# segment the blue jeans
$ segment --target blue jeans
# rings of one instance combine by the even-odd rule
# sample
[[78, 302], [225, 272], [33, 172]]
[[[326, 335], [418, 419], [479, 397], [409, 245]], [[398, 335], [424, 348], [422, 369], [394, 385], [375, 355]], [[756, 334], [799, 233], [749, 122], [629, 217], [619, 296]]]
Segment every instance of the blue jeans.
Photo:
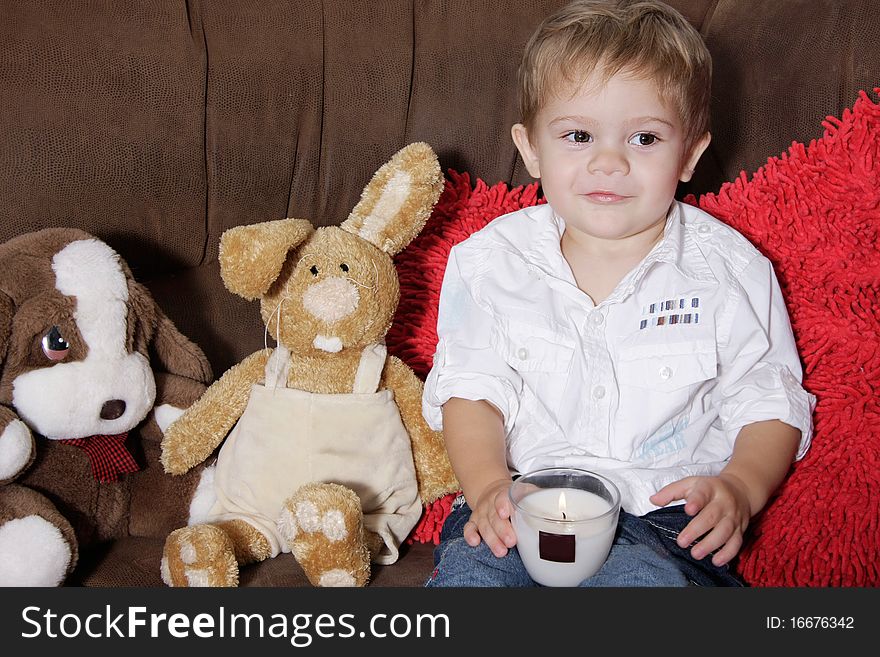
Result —
[[[705, 586], [744, 586], [728, 566], [716, 567], [711, 562], [711, 555], [701, 560], [692, 559], [688, 548], [680, 548], [675, 541], [680, 531], [687, 525], [691, 518], [685, 514], [683, 504], [656, 510], [640, 517], [621, 511], [616, 536], [607, 560], [597, 573], [581, 583], [581, 587], [675, 587], [692, 585]], [[471, 509], [464, 503], [454, 508], [444, 523], [439, 543], [434, 552], [435, 568], [425, 587], [539, 587], [529, 576], [515, 548], [509, 550], [505, 557], [496, 557], [482, 541], [476, 548], [468, 545], [463, 537], [463, 527], [470, 517]]]

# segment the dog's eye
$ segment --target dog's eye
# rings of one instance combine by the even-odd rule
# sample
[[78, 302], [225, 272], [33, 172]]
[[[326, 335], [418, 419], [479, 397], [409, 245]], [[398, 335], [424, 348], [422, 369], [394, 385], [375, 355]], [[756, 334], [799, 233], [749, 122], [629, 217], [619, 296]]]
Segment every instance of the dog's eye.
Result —
[[62, 360], [68, 355], [69, 349], [69, 345], [62, 335], [57, 326], [53, 326], [42, 339], [41, 343], [43, 351], [47, 358], [53, 361], [58, 361]]
[[311, 272], [313, 276], [317, 276], [319, 272], [318, 268], [315, 265], [311, 266], [311, 267], [309, 271]]
[[347, 273], [349, 271], [349, 267], [346, 263], [342, 263], [341, 265], [340, 263], [340, 268], [343, 272]]

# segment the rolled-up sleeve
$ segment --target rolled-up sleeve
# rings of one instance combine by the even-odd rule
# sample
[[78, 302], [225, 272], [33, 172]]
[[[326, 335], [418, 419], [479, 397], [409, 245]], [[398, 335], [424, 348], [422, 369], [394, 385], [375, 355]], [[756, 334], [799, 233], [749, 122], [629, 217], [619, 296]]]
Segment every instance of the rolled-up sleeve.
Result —
[[801, 439], [796, 458], [800, 460], [805, 454], [812, 439], [812, 415], [816, 398], [802, 387], [802, 368], [792, 332], [789, 318], [778, 282], [770, 262], [765, 257], [756, 257], [739, 277], [739, 294], [731, 313], [727, 336], [720, 336], [719, 384], [715, 391], [719, 396], [720, 420], [731, 447], [742, 427], [754, 422], [776, 419], [801, 430]]
[[480, 252], [469, 251], [463, 254], [455, 246], [450, 252], [441, 289], [438, 311], [438, 342], [432, 366], [425, 383], [422, 402], [423, 414], [430, 427], [435, 430], [442, 429], [442, 405], [452, 397], [475, 401], [484, 400], [495, 406], [504, 417], [505, 431], [510, 432], [519, 409], [519, 396], [522, 386], [522, 379], [491, 346], [493, 330], [497, 330], [490, 312], [478, 303], [476, 291], [480, 280], [479, 266]]

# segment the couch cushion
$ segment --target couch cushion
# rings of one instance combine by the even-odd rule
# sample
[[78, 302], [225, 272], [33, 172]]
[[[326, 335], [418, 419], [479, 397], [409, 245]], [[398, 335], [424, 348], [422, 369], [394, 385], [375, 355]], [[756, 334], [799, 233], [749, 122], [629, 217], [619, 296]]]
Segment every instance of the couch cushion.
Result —
[[199, 263], [205, 246], [205, 177], [204, 156], [205, 58], [201, 43], [191, 39], [185, 3], [153, 2], [148, 9], [140, 2], [120, 2], [111, 6], [95, 2], [75, 7], [66, 3], [14, 3], [4, 6], [0, 30], [0, 104], [4, 109], [0, 116], [0, 239], [51, 226], [79, 227], [109, 242], [137, 272], [155, 274]]
[[[150, 538], [128, 537], [101, 546], [82, 555], [76, 569], [68, 580], [68, 585], [98, 587], [156, 587], [165, 586], [160, 577], [160, 567], [164, 538]], [[415, 543], [402, 546], [400, 559], [394, 564], [386, 566], [373, 565], [369, 587], [422, 587], [433, 569], [433, 545]], [[240, 573], [240, 586], [263, 587], [282, 587], [311, 586], [300, 567], [291, 554], [282, 554], [275, 558], [242, 567]]]
[[754, 171], [765, 162], [768, 155], [782, 152], [795, 140], [807, 143], [822, 133], [816, 117], [841, 114], [861, 90], [877, 84], [880, 67], [880, 49], [873, 46], [880, 40], [880, 17], [875, 0], [822, 1], [782, 0], [760, 3], [737, 0], [665, 0], [696, 23], [713, 57], [712, 126], [713, 140], [693, 178], [683, 189], [698, 194], [715, 190], [744, 171]]

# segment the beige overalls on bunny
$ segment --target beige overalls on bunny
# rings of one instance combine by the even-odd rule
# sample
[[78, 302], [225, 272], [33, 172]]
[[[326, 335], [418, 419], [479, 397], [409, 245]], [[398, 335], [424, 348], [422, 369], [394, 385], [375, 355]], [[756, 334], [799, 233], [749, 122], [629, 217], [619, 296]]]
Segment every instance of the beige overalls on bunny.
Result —
[[342, 484], [355, 492], [362, 502], [365, 529], [377, 533], [385, 544], [380, 554], [371, 556], [376, 564], [392, 564], [398, 559], [398, 547], [419, 520], [422, 511], [409, 438], [391, 390], [377, 390], [386, 359], [385, 344], [375, 344], [363, 349], [351, 394], [320, 394], [286, 387], [290, 354], [283, 345], [277, 346], [265, 369], [265, 385], [253, 384], [247, 407], [222, 447], [216, 464], [214, 484], [215, 502], [209, 514], [208, 521], [243, 520], [258, 529], [270, 542], [271, 556], [291, 551], [276, 525], [286, 500], [303, 484], [318, 482]]

